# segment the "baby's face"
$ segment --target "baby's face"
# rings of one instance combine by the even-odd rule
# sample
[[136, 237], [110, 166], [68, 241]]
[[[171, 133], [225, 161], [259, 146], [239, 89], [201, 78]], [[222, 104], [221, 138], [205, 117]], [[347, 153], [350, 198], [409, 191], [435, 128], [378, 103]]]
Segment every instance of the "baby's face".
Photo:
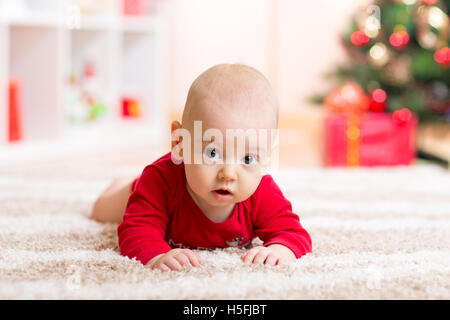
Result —
[[[191, 154], [183, 150], [187, 183], [190, 190], [200, 202], [206, 203], [210, 206], [226, 206], [246, 200], [256, 191], [270, 159], [274, 132], [276, 132], [274, 117], [273, 113], [265, 112], [266, 108], [259, 105], [252, 106], [244, 105], [239, 105], [239, 101], [231, 108], [227, 105], [230, 101], [222, 101], [215, 99], [202, 101], [202, 106], [192, 111], [191, 118], [197, 120], [186, 127], [191, 135]], [[200, 131], [199, 126], [201, 126], [201, 137], [196, 150], [194, 145], [195, 135]]]

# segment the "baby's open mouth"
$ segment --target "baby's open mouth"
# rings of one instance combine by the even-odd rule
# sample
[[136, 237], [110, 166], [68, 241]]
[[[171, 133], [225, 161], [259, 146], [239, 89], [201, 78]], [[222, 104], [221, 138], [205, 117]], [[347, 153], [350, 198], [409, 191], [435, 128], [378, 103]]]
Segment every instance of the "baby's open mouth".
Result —
[[216, 192], [222, 195], [231, 195], [232, 193], [227, 190], [221, 189], [216, 189], [218, 190], [213, 190]]
[[220, 201], [228, 201], [232, 199], [233, 198], [233, 194], [229, 190], [221, 189], [217, 189], [213, 191], [213, 193], [216, 199]]

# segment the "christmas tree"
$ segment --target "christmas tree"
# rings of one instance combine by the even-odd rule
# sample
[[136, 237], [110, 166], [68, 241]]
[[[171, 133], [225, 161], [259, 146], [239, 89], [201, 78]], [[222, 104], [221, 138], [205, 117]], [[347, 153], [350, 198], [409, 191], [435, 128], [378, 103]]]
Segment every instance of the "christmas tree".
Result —
[[[342, 36], [342, 43], [349, 57], [348, 62], [326, 75], [338, 84], [354, 82], [364, 90], [370, 102], [369, 110], [376, 112], [392, 112], [406, 107], [418, 115], [421, 122], [427, 121], [450, 123], [450, 77], [449, 20], [448, 11], [450, 0], [378, 0], [356, 13], [352, 19], [348, 29]], [[312, 100], [319, 103], [325, 102], [325, 96], [316, 96]]]

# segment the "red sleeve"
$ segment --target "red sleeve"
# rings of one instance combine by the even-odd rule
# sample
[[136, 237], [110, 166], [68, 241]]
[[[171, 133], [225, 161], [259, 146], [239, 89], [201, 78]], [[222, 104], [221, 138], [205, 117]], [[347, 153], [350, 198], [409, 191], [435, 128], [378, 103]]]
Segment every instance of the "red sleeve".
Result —
[[168, 252], [171, 248], [164, 239], [167, 225], [169, 220], [168, 213], [168, 203], [170, 188], [168, 183], [161, 173], [159, 169], [151, 165], [145, 168], [136, 186], [135, 190], [129, 198], [122, 222], [118, 228], [118, 237], [121, 254], [130, 258], [135, 258], [145, 264], [152, 258], [162, 253]]
[[257, 236], [264, 242], [264, 246], [268, 246], [272, 244], [280, 244], [284, 245], [293, 251], [297, 258], [299, 258], [312, 250], [312, 245], [310, 236], [306, 230], [301, 226], [298, 215], [292, 212], [292, 208], [291, 204], [284, 196], [279, 188], [270, 175], [266, 175], [262, 179], [255, 198], [255, 206], [256, 210], [255, 215], [254, 230]]

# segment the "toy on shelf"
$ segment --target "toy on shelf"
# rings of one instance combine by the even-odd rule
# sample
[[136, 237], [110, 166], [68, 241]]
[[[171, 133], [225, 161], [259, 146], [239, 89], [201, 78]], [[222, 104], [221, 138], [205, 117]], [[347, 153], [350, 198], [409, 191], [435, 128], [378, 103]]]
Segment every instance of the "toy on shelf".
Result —
[[123, 14], [126, 15], [144, 15], [148, 14], [149, 10], [149, 1], [147, 0], [123, 0]]
[[65, 98], [65, 110], [67, 120], [71, 123], [84, 123], [90, 121], [97, 121], [105, 116], [108, 110], [107, 105], [104, 103], [100, 93], [101, 89], [97, 75], [95, 62], [91, 59], [84, 59], [82, 70], [82, 77], [78, 78], [75, 73], [72, 73], [69, 78], [69, 84], [66, 89]]
[[72, 5], [73, 5], [79, 8], [81, 14], [86, 15], [102, 15], [106, 14], [112, 10], [114, 4], [112, 0], [94, 0], [96, 1], [88, 0], [72, 0]]
[[123, 97], [122, 100], [122, 117], [127, 118], [140, 118], [142, 115], [142, 107], [138, 99], [129, 97]]
[[82, 92], [79, 86], [79, 81], [75, 74], [72, 73], [69, 77], [68, 85], [65, 91], [65, 101], [64, 105], [65, 111], [65, 117], [69, 123], [80, 123], [85, 122], [88, 116], [88, 107], [86, 103], [83, 98]]
[[84, 60], [83, 71], [82, 87], [84, 98], [87, 102], [89, 106], [88, 120], [94, 120], [99, 119], [104, 116], [107, 112], [107, 108], [100, 97], [100, 92], [101, 90], [96, 68], [95, 60], [88, 58]]
[[23, 138], [22, 123], [23, 115], [22, 111], [21, 98], [21, 85], [19, 80], [15, 78], [9, 78], [9, 111], [8, 134], [8, 141], [11, 142], [19, 141]]
[[141, 16], [148, 15], [157, 11], [158, 9], [158, 4], [164, 0], [122, 0], [122, 10], [124, 15], [133, 16]]

